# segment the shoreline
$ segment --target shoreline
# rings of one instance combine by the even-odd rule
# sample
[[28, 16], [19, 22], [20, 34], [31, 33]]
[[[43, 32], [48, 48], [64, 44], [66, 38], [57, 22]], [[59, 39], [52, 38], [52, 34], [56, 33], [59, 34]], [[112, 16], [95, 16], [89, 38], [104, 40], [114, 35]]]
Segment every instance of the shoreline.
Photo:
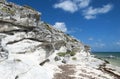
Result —
[[[62, 76], [62, 79], [80, 79], [78, 78], [83, 79], [120, 79], [120, 74], [118, 70], [119, 69], [112, 68], [115, 66], [113, 66], [107, 62], [105, 60], [104, 62], [100, 64], [100, 61], [99, 64], [101, 65], [97, 66], [99, 68], [95, 68], [90, 65], [88, 66], [86, 66], [87, 62], [85, 65], [79, 64], [72, 64], [72, 63], [60, 65], [58, 67], [62, 70], [58, 73], [56, 73], [55, 72], [54, 77], [53, 79], [61, 79]], [[72, 71], [70, 74], [69, 71]], [[96, 58], [95, 60], [97, 60]]]
[[[94, 57], [89, 56], [87, 60], [86, 61], [86, 57], [82, 56], [84, 57], [82, 57], [79, 59], [78, 60], [79, 62], [76, 61], [74, 62], [71, 61], [65, 64], [59, 64], [58, 67], [61, 71], [54, 74], [54, 78], [52, 79], [60, 79], [57, 77], [63, 76], [65, 76], [61, 78], [66, 79], [70, 79], [68, 78], [73, 79], [80, 79], [78, 78], [83, 79], [120, 79], [120, 67], [116, 67], [116, 66], [110, 64], [108, 61], [99, 59]], [[69, 70], [74, 71], [73, 75], [70, 74], [72, 73], [62, 74], [64, 73], [69, 71]], [[69, 65], [73, 68], [71, 68], [67, 65]], [[67, 68], [66, 70], [62, 70], [65, 68]], [[68, 71], [67, 70], [68, 68]], [[64, 78], [65, 77], [67, 78]]]
[[[119, 55], [120, 52], [114, 52], [116, 53], [112, 52], [105, 52], [107, 53], [103, 52], [105, 53], [101, 52], [93, 52], [93, 54], [96, 58], [107, 61], [111, 64], [116, 66], [120, 67], [120, 53]], [[109, 56], [113, 56], [115, 58], [109, 58]]]

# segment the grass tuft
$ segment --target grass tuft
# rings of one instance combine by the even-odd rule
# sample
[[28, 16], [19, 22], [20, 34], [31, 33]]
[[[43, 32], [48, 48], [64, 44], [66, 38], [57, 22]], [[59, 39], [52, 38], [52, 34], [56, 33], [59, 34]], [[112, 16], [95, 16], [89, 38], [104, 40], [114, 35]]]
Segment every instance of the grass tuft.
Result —
[[75, 57], [73, 57], [72, 60], [77, 60], [77, 58]]

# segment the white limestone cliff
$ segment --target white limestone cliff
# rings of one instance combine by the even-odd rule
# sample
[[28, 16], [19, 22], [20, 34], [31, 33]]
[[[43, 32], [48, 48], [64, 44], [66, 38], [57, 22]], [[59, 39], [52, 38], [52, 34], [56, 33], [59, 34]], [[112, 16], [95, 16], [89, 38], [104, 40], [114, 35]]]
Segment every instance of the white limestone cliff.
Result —
[[[94, 79], [112, 79], [116, 78], [117, 79], [119, 76], [119, 71], [113, 75], [110, 74], [102, 71], [102, 69], [106, 69], [100, 67], [106, 62], [90, 56], [90, 47], [84, 44], [72, 37], [52, 27], [51, 25], [41, 21], [40, 19], [41, 13], [35, 10], [28, 6], [20, 6], [13, 3], [7, 2], [5, 0], [1, 0], [0, 3], [0, 79], [61, 79], [55, 77], [55, 73], [59, 73], [63, 71], [59, 68], [60, 65], [64, 65], [71, 64], [77, 67], [73, 69], [77, 72], [73, 74], [74, 77], [78, 79], [80, 78], [84, 79], [88, 79], [79, 75], [81, 72], [81, 68], [84, 68], [87, 72], [83, 74], [89, 75], [86, 73], [93, 69], [92, 73], [96, 73], [97, 75], [92, 74], [92, 77], [97, 77]], [[111, 65], [108, 70], [108, 72], [111, 67]], [[112, 69], [110, 72], [112, 73]], [[76, 70], [79, 69], [79, 71]], [[115, 76], [118, 75], [117, 77]]]

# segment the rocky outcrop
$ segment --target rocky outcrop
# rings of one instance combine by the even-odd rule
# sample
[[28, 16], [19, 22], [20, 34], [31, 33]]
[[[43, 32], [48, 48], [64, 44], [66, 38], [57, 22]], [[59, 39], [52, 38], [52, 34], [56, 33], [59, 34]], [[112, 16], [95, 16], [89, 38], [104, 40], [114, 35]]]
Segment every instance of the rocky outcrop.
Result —
[[26, 27], [33, 27], [37, 26], [39, 21], [40, 13], [31, 8], [27, 6], [22, 6], [24, 7], [17, 5], [16, 5], [13, 3], [8, 3], [4, 1], [6, 0], [2, 0], [0, 4], [0, 23], [1, 21], [4, 27], [2, 28], [3, 30], [8, 28], [9, 29], [10, 28], [9, 24], [11, 24], [15, 26], [18, 26], [23, 27], [21, 26]]
[[[10, 3], [6, 2], [3, 0], [0, 4], [0, 26], [1, 44], [1, 48], [7, 51], [11, 54], [24, 54], [28, 52], [33, 52], [38, 49], [41, 48], [45, 49], [46, 53], [46, 57], [47, 57], [55, 51], [55, 50], [59, 50], [62, 46], [65, 46], [67, 49], [72, 51], [73, 47], [75, 50], [75, 48], [79, 50], [76, 51], [81, 51], [78, 49], [81, 49], [82, 45], [83, 44], [73, 38], [69, 36], [68, 36], [61, 31], [59, 31], [54, 28], [50, 25], [41, 21], [40, 20], [40, 16], [42, 14], [38, 12], [31, 8], [32, 7], [26, 6], [22, 6], [24, 7], [14, 4], [15, 3]], [[22, 43], [24, 45], [21, 47]]]
[[[83, 60], [90, 60], [85, 57], [87, 57], [91, 56], [90, 53], [90, 47], [83, 44], [79, 41], [72, 37], [52, 27], [51, 25], [44, 22], [40, 20], [41, 13], [35, 10], [28, 6], [20, 6], [10, 2], [6, 2], [6, 0], [0, 0], [0, 77], [2, 77], [2, 79], [52, 79], [53, 73], [54, 71], [55, 73], [55, 69], [51, 69], [53, 68], [60, 69], [56, 67], [60, 64], [62, 65], [63, 63], [68, 64], [66, 63], [71, 63], [76, 60], [77, 60], [81, 57], [82, 57], [86, 58]], [[50, 63], [50, 64], [46, 66], [46, 63]], [[81, 60], [82, 59], [78, 60], [81, 61]], [[79, 53], [79, 57], [78, 55]]]
[[0, 3], [5, 3], [7, 1], [5, 0], [0, 0]]
[[116, 77], [116, 79], [119, 79], [120, 77], [120, 68], [118, 67], [113, 66], [110, 64], [108, 64], [105, 63], [99, 67], [103, 70], [103, 71], [108, 73]]
[[[83, 44], [73, 38], [69, 36], [68, 36], [61, 31], [59, 31], [48, 24], [44, 22], [40, 21], [40, 19], [41, 13], [36, 11], [30, 7], [28, 6], [20, 6], [10, 2], [6, 2], [6, 0], [1, 0], [0, 3], [0, 76], [5, 75], [3, 74], [7, 72], [8, 76], [6, 76], [1, 79], [6, 79], [10, 78], [11, 79], [16, 78], [14, 79], [20, 78], [20, 75], [24, 74], [28, 74], [28, 71], [32, 72], [31, 69], [34, 71], [34, 67], [39, 68], [40, 65], [39, 64], [43, 62], [51, 56], [56, 50], [60, 50], [62, 46], [63, 48], [64, 46], [64, 52], [66, 52], [68, 50], [73, 51], [73, 49], [78, 49], [74, 52], [78, 52], [80, 51], [84, 48]], [[14, 66], [15, 70], [10, 69]], [[13, 75], [9, 75], [10, 72], [15, 72], [11, 74]], [[4, 70], [8, 68], [11, 68], [8, 70]], [[39, 78], [35, 78], [33, 79], [37, 79]], [[24, 77], [27, 78], [29, 77]], [[2, 70], [4, 71], [1, 71]]]

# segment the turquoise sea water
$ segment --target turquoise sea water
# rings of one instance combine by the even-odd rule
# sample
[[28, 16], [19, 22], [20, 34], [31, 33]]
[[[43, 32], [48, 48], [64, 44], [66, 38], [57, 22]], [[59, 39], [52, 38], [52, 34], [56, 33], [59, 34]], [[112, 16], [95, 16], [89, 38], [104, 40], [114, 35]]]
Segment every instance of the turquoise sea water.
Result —
[[[93, 54], [100, 58], [107, 60], [112, 64], [120, 67], [120, 52], [93, 52]], [[106, 58], [111, 55], [116, 57], [114, 58]]]

